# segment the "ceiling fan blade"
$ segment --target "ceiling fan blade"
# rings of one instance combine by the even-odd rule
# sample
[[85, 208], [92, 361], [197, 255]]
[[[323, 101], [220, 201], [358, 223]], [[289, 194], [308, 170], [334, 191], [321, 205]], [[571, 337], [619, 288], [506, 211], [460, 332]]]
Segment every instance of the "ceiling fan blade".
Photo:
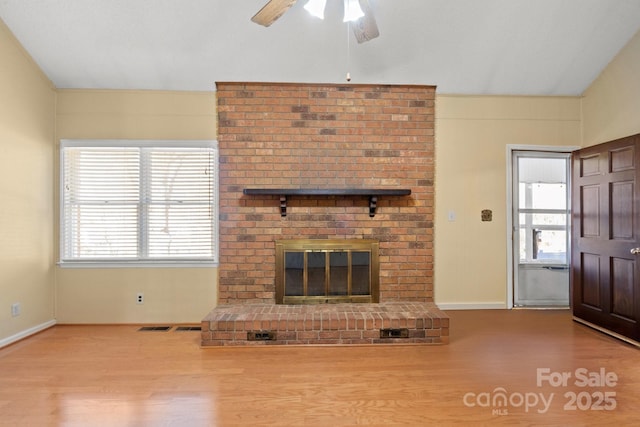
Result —
[[358, 43], [362, 43], [374, 39], [380, 35], [373, 12], [368, 0], [359, 0], [360, 5], [364, 13], [364, 16], [352, 24], [353, 30]]
[[250, 19], [256, 23], [268, 27], [279, 18], [290, 8], [295, 4], [297, 0], [271, 0]]

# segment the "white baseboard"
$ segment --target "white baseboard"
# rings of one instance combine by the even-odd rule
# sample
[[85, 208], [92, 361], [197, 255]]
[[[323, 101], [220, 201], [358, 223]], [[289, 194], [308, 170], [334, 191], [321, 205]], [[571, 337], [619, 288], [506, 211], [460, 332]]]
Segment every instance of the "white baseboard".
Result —
[[51, 327], [56, 324], [56, 320], [51, 320], [23, 331], [8, 337], [4, 339], [0, 339], [0, 348], [7, 346]]
[[436, 303], [439, 309], [444, 310], [478, 310], [501, 309], [508, 309], [506, 303], [502, 302], [483, 303], [477, 302], [479, 303]]

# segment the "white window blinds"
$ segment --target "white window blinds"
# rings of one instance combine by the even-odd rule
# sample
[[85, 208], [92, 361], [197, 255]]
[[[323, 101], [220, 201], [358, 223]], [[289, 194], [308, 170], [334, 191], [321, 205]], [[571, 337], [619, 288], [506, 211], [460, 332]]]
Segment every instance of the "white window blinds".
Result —
[[94, 141], [63, 141], [61, 145], [61, 261], [201, 261], [216, 262], [217, 151], [214, 142]]

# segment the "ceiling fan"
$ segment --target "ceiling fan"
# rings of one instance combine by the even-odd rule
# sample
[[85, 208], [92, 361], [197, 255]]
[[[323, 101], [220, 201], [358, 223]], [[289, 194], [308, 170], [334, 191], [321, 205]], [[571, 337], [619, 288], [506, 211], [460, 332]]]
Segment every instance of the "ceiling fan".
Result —
[[[343, 0], [345, 5], [345, 21], [350, 20], [352, 25], [353, 30], [358, 43], [362, 43], [373, 39], [379, 36], [379, 32], [374, 15], [368, 0]], [[279, 18], [296, 3], [297, 0], [271, 0], [250, 19], [256, 23], [268, 27]], [[323, 15], [325, 1], [310, 0], [305, 7], [311, 13], [316, 16], [323, 17], [316, 11], [310, 11], [314, 2]], [[356, 8], [358, 5], [361, 12], [354, 17], [350, 18], [346, 16], [347, 12], [350, 7]]]

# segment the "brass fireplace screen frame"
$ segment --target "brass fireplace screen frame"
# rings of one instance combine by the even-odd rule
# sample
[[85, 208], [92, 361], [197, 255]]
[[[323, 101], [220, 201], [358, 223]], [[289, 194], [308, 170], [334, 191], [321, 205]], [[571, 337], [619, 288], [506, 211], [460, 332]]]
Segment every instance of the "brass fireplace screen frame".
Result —
[[[276, 298], [276, 304], [311, 304], [334, 303], [379, 303], [379, 244], [378, 240], [356, 239], [300, 239], [296, 240], [276, 240], [276, 270], [275, 274]], [[287, 295], [287, 285], [285, 260], [287, 253], [297, 253], [302, 254], [302, 283], [296, 286], [302, 286], [301, 295]], [[309, 273], [308, 260], [311, 253], [324, 253], [324, 295], [308, 295]], [[341, 252], [346, 254], [347, 260], [346, 285], [345, 294], [336, 295], [331, 293], [331, 253]], [[360, 292], [352, 292], [354, 288], [362, 285], [354, 283], [354, 277], [352, 259], [354, 253], [369, 253], [368, 293]]]

